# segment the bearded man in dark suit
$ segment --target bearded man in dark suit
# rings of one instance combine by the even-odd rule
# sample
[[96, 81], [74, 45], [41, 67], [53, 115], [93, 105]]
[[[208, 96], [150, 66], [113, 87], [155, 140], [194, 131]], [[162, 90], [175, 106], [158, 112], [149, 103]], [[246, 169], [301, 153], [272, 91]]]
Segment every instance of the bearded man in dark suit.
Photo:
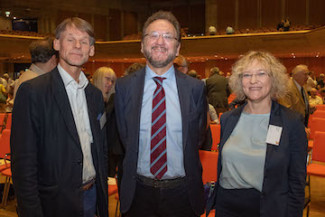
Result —
[[180, 25], [174, 16], [169, 12], [159, 11], [148, 18], [144, 25], [141, 46], [141, 50], [147, 60], [146, 67], [132, 74], [117, 80], [115, 102], [118, 128], [122, 142], [126, 152], [123, 164], [123, 174], [120, 193], [121, 211], [127, 217], [148, 216], [152, 217], [157, 216], [184, 216], [189, 217], [200, 216], [204, 210], [204, 199], [202, 179], [202, 170], [198, 151], [205, 134], [207, 105], [204, 87], [204, 83], [180, 72], [174, 68], [173, 61], [179, 53], [180, 47]]

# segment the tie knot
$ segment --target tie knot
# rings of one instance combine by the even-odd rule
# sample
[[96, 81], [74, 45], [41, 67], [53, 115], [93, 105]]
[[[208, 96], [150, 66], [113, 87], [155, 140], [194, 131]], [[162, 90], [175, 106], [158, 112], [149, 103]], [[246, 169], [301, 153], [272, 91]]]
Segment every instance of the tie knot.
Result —
[[162, 86], [163, 80], [167, 78], [159, 77], [153, 77], [153, 79], [157, 85], [158, 86]]

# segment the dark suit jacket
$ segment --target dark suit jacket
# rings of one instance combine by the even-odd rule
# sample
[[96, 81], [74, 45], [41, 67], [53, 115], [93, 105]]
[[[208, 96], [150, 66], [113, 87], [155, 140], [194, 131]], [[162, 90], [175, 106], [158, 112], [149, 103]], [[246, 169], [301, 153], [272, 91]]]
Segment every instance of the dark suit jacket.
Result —
[[230, 91], [228, 85], [228, 80], [224, 77], [220, 75], [216, 74], [214, 74], [206, 80], [206, 84], [208, 99], [209, 104], [213, 105], [217, 112], [224, 112], [228, 110], [228, 96], [230, 95]]
[[[22, 84], [18, 90], [13, 112], [11, 139], [12, 167], [13, 181], [18, 204], [19, 216], [24, 217], [72, 217], [83, 216], [83, 193], [81, 189], [82, 181], [83, 155], [69, 100], [61, 77], [57, 68], [50, 72]], [[107, 161], [106, 128], [101, 129], [98, 117], [105, 110], [101, 92], [89, 83], [85, 90], [88, 107], [88, 112], [93, 138], [93, 143], [91, 148], [96, 174], [97, 201], [99, 216], [103, 217], [108, 216]]]
[[[203, 198], [202, 169], [199, 157], [198, 150], [204, 138], [207, 117], [206, 114], [207, 108], [204, 87], [204, 83], [200, 81], [175, 70], [176, 81], [178, 90], [182, 119], [184, 164], [190, 202], [194, 210], [198, 215], [204, 212]], [[137, 167], [139, 146], [140, 117], [142, 105], [142, 99], [144, 87], [145, 69], [142, 69], [128, 76], [118, 79], [115, 86], [116, 90], [115, 101], [116, 114], [118, 127], [121, 139], [126, 151], [123, 166], [123, 173], [120, 198], [121, 204], [121, 211], [124, 213], [128, 211], [132, 203], [134, 196], [136, 184]]]
[[[299, 114], [288, 109], [276, 102], [272, 102], [271, 114], [269, 124], [282, 127], [282, 132], [279, 145], [267, 144], [263, 184], [260, 201], [260, 217], [298, 217], [302, 215], [304, 204], [304, 193], [306, 173], [307, 141], [305, 130]], [[244, 107], [244, 106], [223, 114], [221, 117], [221, 137], [219, 149], [218, 170], [218, 180], [222, 169], [222, 150], [225, 143], [228, 139], [237, 124]], [[208, 211], [216, 202], [217, 192], [216, 188], [211, 199], [208, 204]]]

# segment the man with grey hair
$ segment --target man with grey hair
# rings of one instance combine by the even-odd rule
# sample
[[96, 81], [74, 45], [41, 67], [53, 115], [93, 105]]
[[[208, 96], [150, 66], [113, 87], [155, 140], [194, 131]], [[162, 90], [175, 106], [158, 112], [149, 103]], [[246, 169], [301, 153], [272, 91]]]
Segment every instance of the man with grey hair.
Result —
[[57, 64], [56, 52], [53, 47], [53, 39], [51, 38], [47, 38], [45, 39], [35, 40], [30, 44], [29, 49], [31, 57], [31, 61], [32, 63], [29, 69], [22, 74], [19, 78], [18, 81], [15, 85], [14, 90], [14, 94], [13, 98], [15, 99], [16, 93], [19, 87], [22, 83], [26, 81], [37, 77], [38, 76], [50, 71], [54, 69]]
[[[306, 91], [303, 86], [306, 84], [308, 78], [309, 70], [307, 65], [300, 64], [295, 67], [292, 71], [292, 77], [289, 81], [287, 94], [282, 98], [278, 100], [279, 103], [299, 113], [303, 116], [303, 121], [305, 125], [306, 129], [308, 124], [309, 114], [315, 111], [316, 107], [310, 107], [309, 104], [308, 99], [308, 95]], [[307, 134], [309, 134], [309, 130], [307, 128], [306, 130]]]
[[11, 141], [12, 161], [12, 176], [18, 205], [17, 209], [20, 217], [95, 217], [108, 217], [108, 194], [107, 183], [108, 161], [107, 156], [108, 152], [106, 140], [106, 115], [104, 111], [104, 104], [101, 91], [89, 83], [81, 68], [95, 52], [93, 28], [88, 22], [76, 17], [65, 19], [57, 28], [53, 48], [59, 52], [59, 64], [51, 71], [31, 80], [24, 82], [18, 90], [13, 110]]
[[141, 46], [141, 50], [146, 59], [146, 67], [129, 75], [117, 80], [116, 85], [115, 106], [117, 123], [122, 143], [125, 149], [125, 157], [123, 163], [123, 174], [120, 194], [121, 210], [125, 217], [173, 217], [177, 216], [196, 217], [200, 216], [204, 210], [204, 199], [202, 177], [202, 169], [198, 151], [203, 142], [205, 133], [207, 117], [207, 107], [203, 81], [199, 80], [186, 75], [174, 68], [173, 61], [179, 53], [180, 47], [180, 24], [171, 12], [159, 11], [148, 18], [144, 25]]

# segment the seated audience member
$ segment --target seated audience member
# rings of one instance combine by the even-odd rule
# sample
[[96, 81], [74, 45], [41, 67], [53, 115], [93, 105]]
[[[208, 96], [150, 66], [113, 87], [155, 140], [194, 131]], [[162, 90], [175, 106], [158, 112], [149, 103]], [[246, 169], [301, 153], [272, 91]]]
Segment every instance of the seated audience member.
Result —
[[216, 29], [214, 26], [210, 26], [208, 30], [208, 34], [211, 35], [216, 35], [217, 30]]
[[308, 78], [306, 83], [304, 87], [308, 94], [310, 95], [310, 90], [311, 92], [312, 88], [316, 88], [316, 86], [317, 82], [313, 79], [314, 72], [312, 71], [311, 70], [308, 74]]
[[324, 80], [325, 75], [324, 75], [322, 72], [316, 80], [317, 82], [317, 88], [319, 89], [324, 88], [325, 85]]
[[118, 182], [118, 187], [120, 186], [122, 174], [122, 164], [124, 153], [123, 147], [122, 147], [117, 129], [115, 114], [114, 103], [114, 99], [115, 95], [114, 90], [114, 86], [116, 81], [116, 77], [115, 73], [113, 69], [109, 67], [99, 67], [95, 72], [93, 76], [93, 82], [96, 87], [100, 89], [103, 95], [104, 100], [105, 104], [105, 108], [107, 119], [107, 141], [108, 149], [109, 165], [109, 169], [108, 173], [109, 177], [115, 177], [117, 174]]
[[174, 63], [174, 67], [181, 72], [185, 74], [189, 73], [188, 72], [188, 63], [185, 57], [181, 55], [179, 55], [175, 58]]
[[325, 100], [325, 88], [321, 88], [319, 91], [319, 93], [323, 101], [324, 104]]
[[212, 105], [210, 104], [208, 104], [209, 108], [209, 113], [208, 111], [209, 117], [209, 119], [210, 123], [215, 124], [220, 124], [218, 116], [216, 111]]
[[144, 68], [145, 65], [141, 63], [134, 63], [128, 67], [125, 71], [124, 75], [127, 75], [132, 74], [132, 73], [141, 69]]
[[284, 31], [284, 19], [283, 19], [278, 23], [277, 28], [277, 30], [280, 31]]
[[234, 34], [235, 31], [234, 31], [233, 27], [229, 26], [227, 26], [226, 30], [226, 34]]
[[319, 96], [317, 94], [317, 89], [313, 88], [312, 88], [310, 92], [309, 101], [309, 103], [311, 107], [316, 107], [314, 106], [319, 105], [323, 104], [323, 99]]
[[219, 147], [217, 182], [212, 195], [207, 205], [207, 215], [211, 208], [216, 208], [216, 217], [227, 217], [232, 216], [249, 217], [302, 216], [305, 198], [304, 193], [306, 173], [307, 141], [303, 123], [299, 114], [277, 103], [276, 99], [285, 93], [288, 80], [285, 67], [270, 53], [258, 51], [250, 51], [239, 59], [233, 67], [233, 72], [229, 82], [231, 88], [239, 99], [247, 99], [246, 103], [238, 108], [225, 113], [221, 117], [221, 135]]

